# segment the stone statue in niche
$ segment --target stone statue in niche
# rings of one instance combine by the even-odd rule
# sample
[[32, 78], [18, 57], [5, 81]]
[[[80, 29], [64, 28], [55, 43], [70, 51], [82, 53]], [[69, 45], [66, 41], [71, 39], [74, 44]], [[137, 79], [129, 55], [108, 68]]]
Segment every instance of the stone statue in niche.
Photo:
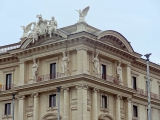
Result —
[[68, 63], [70, 60], [68, 56], [67, 58], [66, 52], [62, 52], [63, 55], [61, 67], [62, 69], [62, 76], [66, 76], [68, 71]]
[[98, 57], [99, 53], [96, 53], [96, 54], [93, 60], [92, 61], [94, 65], [94, 71], [96, 74], [96, 75], [100, 76], [100, 65]]
[[121, 85], [122, 82], [122, 69], [120, 61], [117, 66], [117, 75]]
[[37, 79], [38, 72], [39, 64], [39, 60], [36, 61], [36, 58], [33, 57], [32, 73], [33, 79], [35, 82]]

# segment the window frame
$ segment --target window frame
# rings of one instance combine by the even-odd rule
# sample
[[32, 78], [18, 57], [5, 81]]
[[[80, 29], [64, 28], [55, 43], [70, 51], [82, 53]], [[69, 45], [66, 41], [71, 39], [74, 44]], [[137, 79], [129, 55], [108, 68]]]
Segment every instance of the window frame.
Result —
[[[5, 79], [6, 78], [5, 82], [6, 82], [5, 86], [6, 84], [5, 89], [6, 90], [10, 90], [12, 87], [12, 80], [13, 76], [12, 78], [12, 73], [8, 73], [4, 75], [6, 75]], [[10, 80], [9, 84], [10, 83], [8, 88], [8, 83], [7, 85], [8, 81], [8, 76], [11, 75], [9, 82]]]
[[[8, 116], [6, 115], [11, 115], [12, 113], [11, 114], [12, 109], [11, 111], [12, 107], [11, 106], [12, 104], [8, 102], [9, 103], [5, 103], [4, 106], [4, 115]], [[10, 110], [8, 110], [6, 109], [8, 108], [7, 105], [11, 104], [10, 105], [9, 108], [10, 106]], [[7, 112], [9, 111], [9, 113]]]
[[[56, 107], [57, 105], [57, 95], [55, 94], [50, 94], [49, 97], [49, 107]], [[53, 106], [53, 102], [51, 105], [51, 96], [55, 96], [55, 106]]]
[[[109, 96], [105, 93], [100, 93], [100, 110], [104, 112], [109, 112]], [[106, 96], [107, 100], [106, 98], [106, 104], [107, 108], [103, 107], [103, 105], [102, 100], [103, 102], [102, 96]]]
[[[137, 90], [137, 77], [133, 76], [132, 77], [132, 88], [136, 90]], [[135, 80], [135, 89], [134, 86], [134, 80]], [[134, 79], [134, 78], [135, 78], [135, 79]]]

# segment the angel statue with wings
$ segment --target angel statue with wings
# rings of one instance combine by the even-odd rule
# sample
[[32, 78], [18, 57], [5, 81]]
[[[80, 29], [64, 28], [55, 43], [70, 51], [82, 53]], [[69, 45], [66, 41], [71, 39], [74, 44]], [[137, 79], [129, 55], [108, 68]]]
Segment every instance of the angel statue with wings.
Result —
[[86, 17], [89, 10], [89, 6], [87, 7], [81, 11], [81, 9], [77, 10], [76, 10], [79, 14], [79, 21], [77, 22], [85, 22], [85, 17]]
[[25, 28], [25, 26], [21, 26], [21, 27], [23, 30], [23, 34], [22, 38], [27, 37], [28, 37], [28, 33], [31, 29], [32, 23], [28, 24]]

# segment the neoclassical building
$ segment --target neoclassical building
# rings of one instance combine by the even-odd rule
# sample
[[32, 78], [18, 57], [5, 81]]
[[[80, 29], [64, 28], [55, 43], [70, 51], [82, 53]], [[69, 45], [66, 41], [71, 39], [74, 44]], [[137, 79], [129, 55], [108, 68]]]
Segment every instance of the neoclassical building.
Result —
[[[142, 55], [134, 51], [132, 47], [126, 38], [118, 32], [111, 30], [102, 31], [86, 23], [82, 16], [76, 24], [61, 28], [57, 28], [58, 25], [53, 16], [51, 20], [44, 20], [41, 15], [37, 15], [38, 21], [30, 24], [26, 27], [22, 26], [24, 32], [20, 42], [0, 47], [0, 95], [0, 120], [12, 120], [13, 115], [12, 112], [12, 93], [16, 93], [14, 105], [14, 120], [57, 120], [58, 114], [58, 100], [56, 87], [61, 86], [60, 97], [60, 120], [147, 120], [147, 91], [146, 62], [145, 60], [141, 58]], [[152, 120], [160, 120], [160, 66], [151, 62], [150, 67], [151, 93], [151, 106]], [[81, 14], [84, 12], [87, 14], [89, 8], [86, 8]]]

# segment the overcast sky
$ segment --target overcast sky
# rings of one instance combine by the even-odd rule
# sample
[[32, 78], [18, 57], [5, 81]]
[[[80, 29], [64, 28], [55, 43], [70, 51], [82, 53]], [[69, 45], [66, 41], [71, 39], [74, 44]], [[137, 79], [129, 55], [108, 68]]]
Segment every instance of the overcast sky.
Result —
[[58, 28], [65, 27], [74, 24], [78, 21], [78, 14], [74, 9], [82, 9], [90, 5], [90, 9], [86, 18], [88, 24], [102, 30], [113, 30], [118, 32], [122, 34], [131, 44], [135, 52], [137, 52], [143, 55], [147, 53], [152, 53], [150, 60], [153, 62], [160, 63], [160, 0], [0, 0], [0, 46], [14, 43], [19, 42], [22, 35], [23, 31], [19, 25], [27, 25], [32, 22], [37, 21], [36, 14], [42, 14], [43, 18], [50, 20], [53, 15], [58, 23]]

